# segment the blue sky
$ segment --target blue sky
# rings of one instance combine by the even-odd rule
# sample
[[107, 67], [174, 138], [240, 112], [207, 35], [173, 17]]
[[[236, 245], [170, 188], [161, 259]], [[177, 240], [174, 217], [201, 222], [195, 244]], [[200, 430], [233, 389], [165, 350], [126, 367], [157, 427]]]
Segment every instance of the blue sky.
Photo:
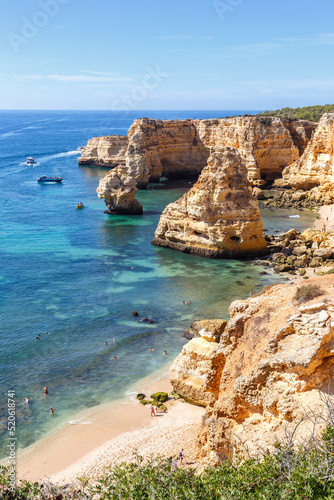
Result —
[[1, 4], [0, 34], [0, 109], [273, 109], [284, 106], [293, 107], [334, 102], [334, 68], [333, 64], [334, 36], [334, 2], [330, 0], [279, 0], [128, 0], [124, 2], [112, 0], [12, 0]]

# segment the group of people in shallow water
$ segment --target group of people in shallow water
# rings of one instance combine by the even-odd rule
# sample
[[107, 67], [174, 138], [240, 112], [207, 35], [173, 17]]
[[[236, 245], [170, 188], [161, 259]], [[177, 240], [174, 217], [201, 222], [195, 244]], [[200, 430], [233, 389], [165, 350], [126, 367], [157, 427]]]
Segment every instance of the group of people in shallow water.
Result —
[[[51, 406], [49, 413], [51, 415], [53, 415], [55, 410], [58, 410], [58, 408], [52, 408]], [[44, 394], [47, 396], [49, 392], [47, 386], [45, 386], [43, 390], [44, 390]], [[30, 400], [30, 398], [28, 397], [26, 397], [23, 404], [29, 404]], [[48, 333], [47, 331], [46, 333]]]
[[191, 303], [190, 299], [189, 301], [183, 301], [183, 305], [190, 305]]
[[[37, 340], [40, 340], [41, 338], [41, 334], [38, 334], [36, 337]], [[50, 332], [46, 331], [46, 335], [48, 335], [48, 333]]]
[[[167, 351], [165, 349], [163, 352], [163, 355], [168, 355]], [[119, 358], [115, 355], [113, 358], [114, 360], [118, 360]], [[106, 345], [107, 347], [108, 343], [106, 340], [104, 343], [105, 347]], [[152, 347], [149, 348], [150, 351], [154, 351], [154, 348]], [[116, 343], [116, 340], [114, 336], [113, 338], [113, 342]]]

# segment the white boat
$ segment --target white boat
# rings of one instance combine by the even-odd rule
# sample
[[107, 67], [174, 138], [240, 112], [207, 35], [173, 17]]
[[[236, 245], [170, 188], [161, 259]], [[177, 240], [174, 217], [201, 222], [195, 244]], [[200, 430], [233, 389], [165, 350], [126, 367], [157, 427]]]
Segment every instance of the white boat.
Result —
[[35, 162], [34, 157], [30, 156], [32, 157], [27, 157], [26, 163], [29, 164], [34, 164]]
[[86, 146], [79, 146], [76, 151], [79, 152], [81, 152], [84, 148]]

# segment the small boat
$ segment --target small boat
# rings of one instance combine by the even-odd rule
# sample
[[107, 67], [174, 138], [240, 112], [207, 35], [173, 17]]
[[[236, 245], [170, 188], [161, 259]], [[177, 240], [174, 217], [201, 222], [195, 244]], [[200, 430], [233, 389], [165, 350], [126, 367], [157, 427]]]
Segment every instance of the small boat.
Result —
[[27, 157], [26, 163], [28, 164], [32, 164], [36, 163], [34, 159], [34, 157], [30, 156], [32, 157]]
[[79, 152], [81, 152], [84, 148], [86, 146], [79, 146], [76, 151]]
[[84, 208], [84, 204], [81, 202], [77, 204], [76, 207], [77, 209], [81, 209]]
[[56, 177], [40, 176], [37, 180], [38, 183], [61, 183], [63, 179], [61, 178], [63, 177]]

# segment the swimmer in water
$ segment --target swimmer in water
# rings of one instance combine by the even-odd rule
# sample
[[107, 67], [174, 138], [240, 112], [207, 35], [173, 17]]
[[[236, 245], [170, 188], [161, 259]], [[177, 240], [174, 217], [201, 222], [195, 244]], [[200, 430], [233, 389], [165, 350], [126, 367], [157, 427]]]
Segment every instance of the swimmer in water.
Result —
[[24, 403], [25, 404], [29, 404], [29, 397], [26, 397]]
[[108, 345], [107, 342], [103, 342], [105, 343], [103, 344], [107, 346]]
[[116, 360], [120, 359], [116, 356], [115, 355], [113, 359]]
[[53, 415], [55, 410], [58, 410], [58, 408], [52, 408], [51, 406], [49, 414], [52, 415]]
[[116, 343], [116, 340], [114, 336], [113, 338], [113, 342]]
[[149, 349], [150, 351], [154, 351], [154, 350], [151, 346]]
[[167, 352], [166, 349], [163, 353], [163, 355], [167, 355]]
[[44, 388], [44, 393], [47, 394], [48, 394], [48, 388], [46, 385]]

